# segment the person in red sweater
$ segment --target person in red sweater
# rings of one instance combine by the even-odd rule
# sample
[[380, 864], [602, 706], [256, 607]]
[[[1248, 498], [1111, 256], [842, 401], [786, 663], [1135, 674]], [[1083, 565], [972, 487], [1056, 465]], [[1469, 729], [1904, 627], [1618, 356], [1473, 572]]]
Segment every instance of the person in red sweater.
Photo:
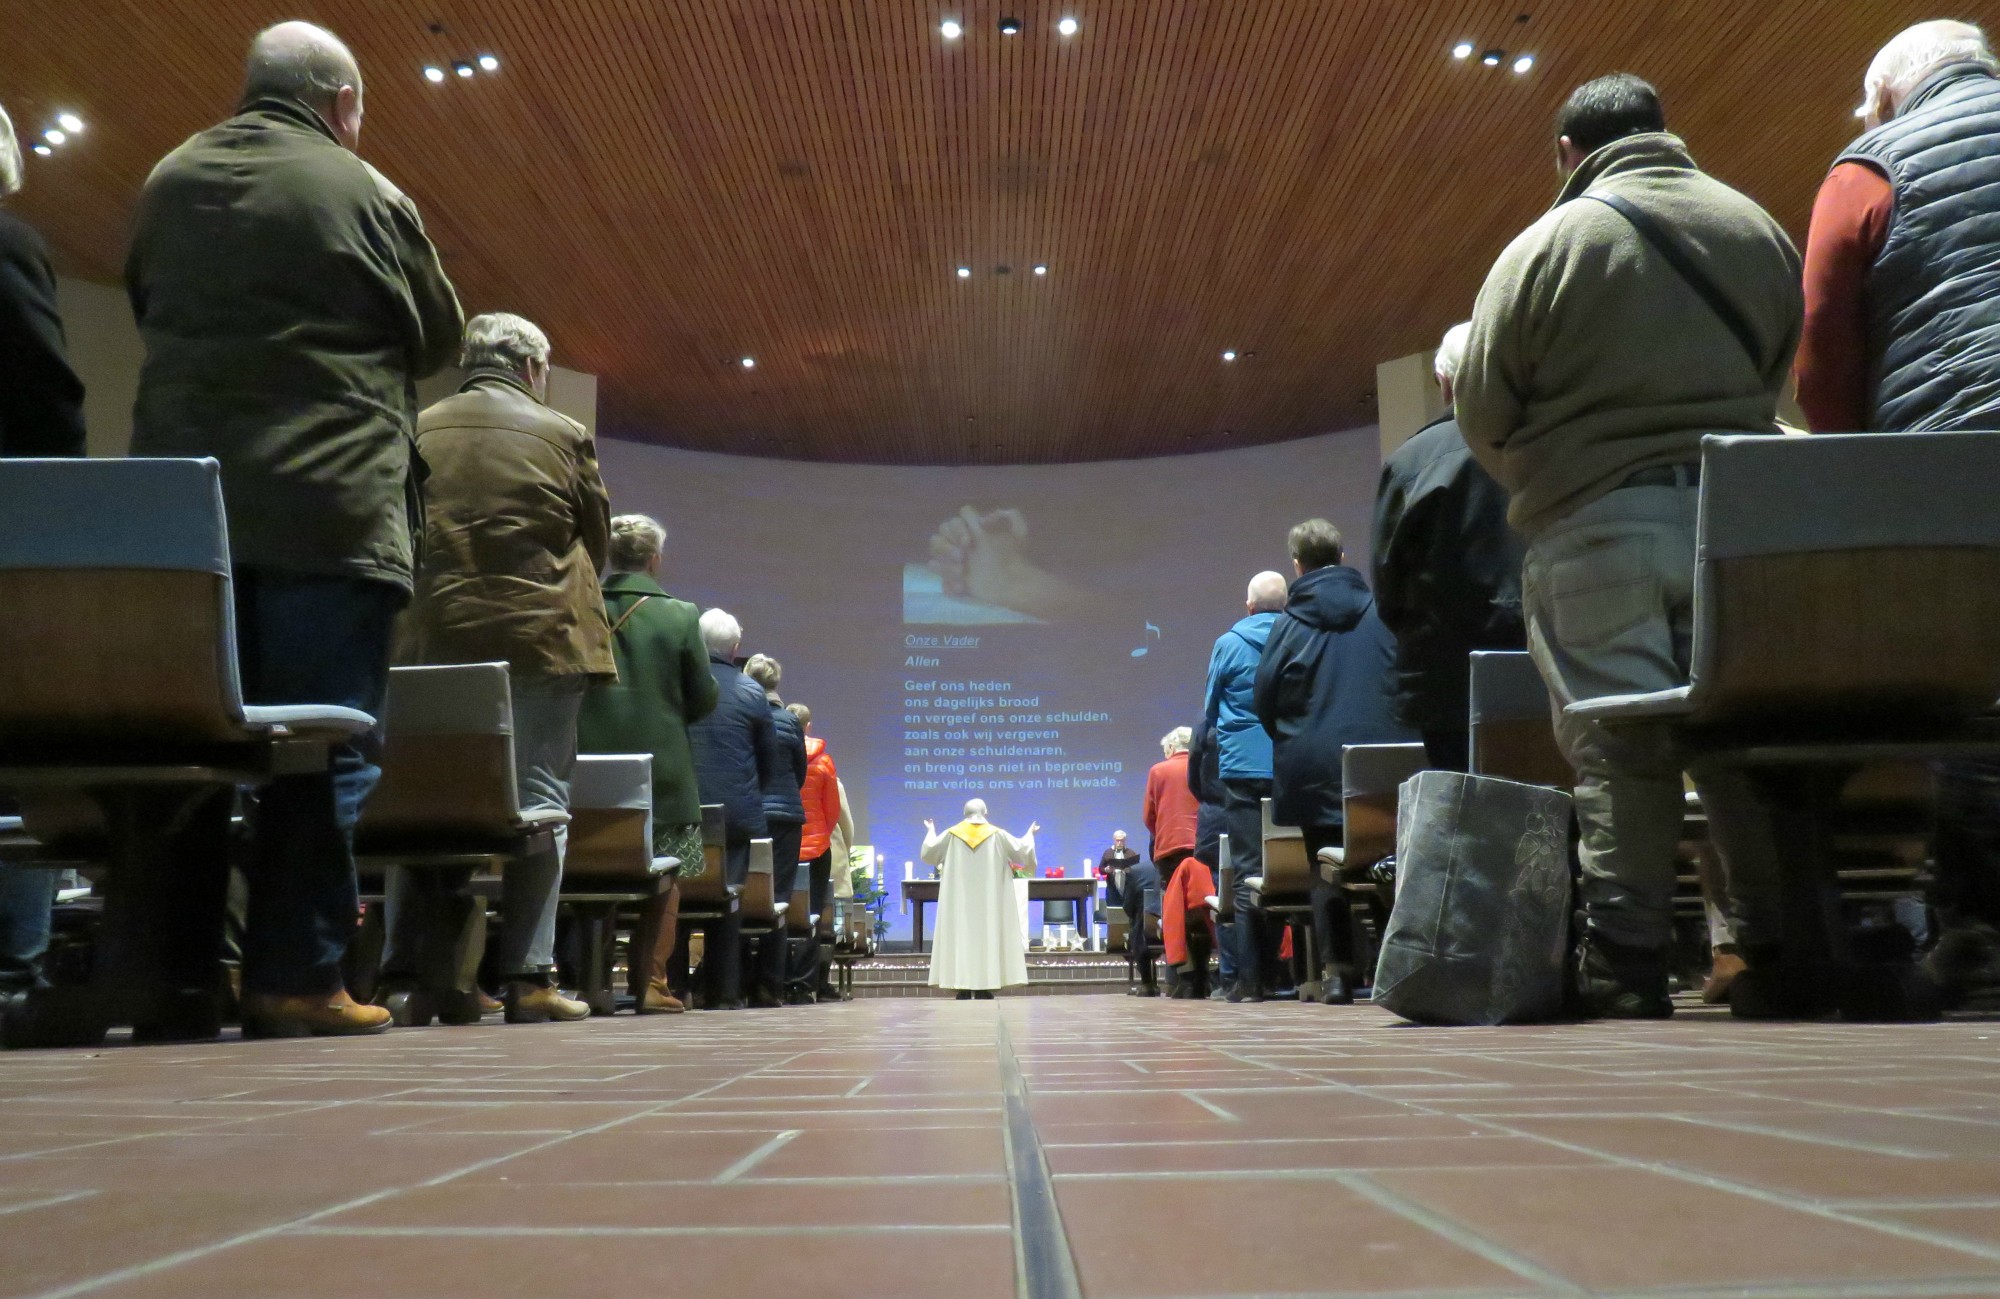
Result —
[[[1192, 735], [1191, 727], [1181, 726], [1161, 738], [1164, 759], [1149, 769], [1143, 819], [1151, 840], [1151, 850], [1162, 893], [1161, 934], [1146, 934], [1147, 940], [1164, 937], [1169, 927], [1179, 928], [1165, 901], [1177, 870], [1194, 853], [1199, 805], [1191, 789], [1188, 774], [1188, 751]], [[1167, 952], [1168, 978], [1172, 986], [1174, 968], [1186, 959], [1184, 944], [1176, 944], [1184, 949], [1177, 959], [1171, 946]], [[1147, 985], [1152, 985], [1150, 949], [1144, 964]]]
[[[831, 852], [832, 835], [840, 820], [840, 799], [837, 767], [823, 740], [811, 734], [811, 711], [805, 704], [793, 703], [787, 706], [806, 733], [807, 773], [801, 794], [806, 816], [799, 853], [809, 872], [809, 903], [813, 916], [824, 919], [830, 916], [833, 863]], [[821, 943], [815, 938], [793, 962], [786, 998], [789, 1004], [802, 1005], [840, 999], [828, 977], [828, 963], [822, 959]]]

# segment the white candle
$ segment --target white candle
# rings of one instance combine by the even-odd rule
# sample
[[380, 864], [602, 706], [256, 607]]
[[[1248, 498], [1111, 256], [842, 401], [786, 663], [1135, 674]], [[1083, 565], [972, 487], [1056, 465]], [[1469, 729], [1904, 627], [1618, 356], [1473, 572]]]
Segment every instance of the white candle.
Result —
[[904, 877], [906, 881], [914, 879], [914, 863], [906, 860], [904, 864], [905, 868], [905, 873]]

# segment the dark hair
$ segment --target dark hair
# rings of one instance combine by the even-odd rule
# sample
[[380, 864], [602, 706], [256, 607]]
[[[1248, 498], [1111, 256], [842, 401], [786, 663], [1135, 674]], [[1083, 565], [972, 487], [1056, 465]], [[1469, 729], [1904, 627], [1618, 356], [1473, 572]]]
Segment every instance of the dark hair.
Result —
[[1571, 92], [1558, 117], [1558, 137], [1566, 136], [1574, 147], [1587, 154], [1615, 140], [1634, 134], [1666, 130], [1665, 118], [1657, 91], [1652, 85], [1631, 73], [1616, 73], [1590, 81]]
[[1341, 532], [1330, 522], [1319, 517], [1300, 523], [1291, 529], [1288, 538], [1288, 547], [1290, 555], [1304, 571], [1309, 571], [1339, 564], [1343, 557]]

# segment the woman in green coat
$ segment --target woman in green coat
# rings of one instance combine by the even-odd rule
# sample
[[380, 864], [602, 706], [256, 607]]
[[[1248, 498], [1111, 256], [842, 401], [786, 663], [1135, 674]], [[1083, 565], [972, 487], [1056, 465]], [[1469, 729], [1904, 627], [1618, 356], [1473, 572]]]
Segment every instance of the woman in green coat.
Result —
[[[579, 751], [589, 753], [648, 753], [652, 754], [654, 855], [679, 858], [682, 877], [701, 873], [703, 858], [700, 799], [686, 726], [707, 716], [717, 705], [718, 691], [698, 629], [699, 612], [693, 604], [669, 597], [658, 582], [666, 529], [646, 515], [627, 515], [612, 519], [608, 574], [602, 583], [618, 675], [614, 682], [596, 681], [585, 699], [579, 725]], [[685, 1007], [669, 991], [665, 968], [677, 942], [678, 882], [649, 903], [634, 938], [629, 964], [631, 989], [641, 1014], [680, 1012]]]

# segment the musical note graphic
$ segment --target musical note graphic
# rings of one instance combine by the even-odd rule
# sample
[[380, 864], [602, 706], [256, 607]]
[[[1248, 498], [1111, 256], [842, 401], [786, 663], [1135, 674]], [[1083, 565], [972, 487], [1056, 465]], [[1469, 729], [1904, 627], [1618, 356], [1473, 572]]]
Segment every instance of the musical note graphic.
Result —
[[[1142, 635], [1142, 644], [1137, 648], [1131, 651], [1131, 657], [1138, 658], [1145, 657], [1149, 652], [1150, 647], [1144, 640]], [[1145, 633], [1150, 633], [1154, 639], [1164, 639], [1160, 628], [1149, 622], [1144, 622]]]

